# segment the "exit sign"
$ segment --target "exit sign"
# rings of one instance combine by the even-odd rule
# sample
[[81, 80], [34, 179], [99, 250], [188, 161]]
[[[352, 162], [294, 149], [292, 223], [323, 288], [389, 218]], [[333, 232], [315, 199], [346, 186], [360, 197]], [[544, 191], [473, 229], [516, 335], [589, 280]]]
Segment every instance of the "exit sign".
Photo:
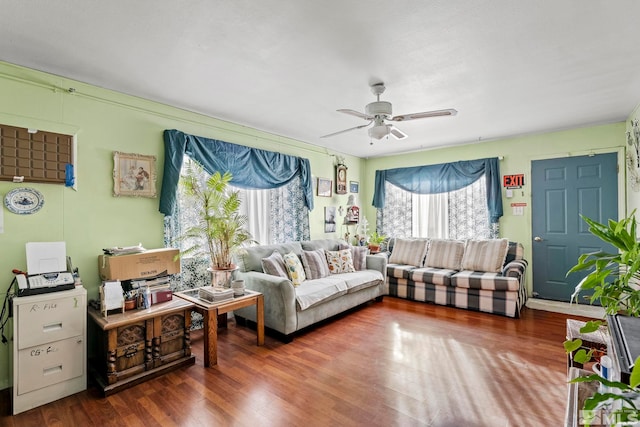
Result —
[[504, 175], [503, 178], [503, 186], [506, 188], [521, 188], [524, 186], [525, 182], [524, 178], [524, 174], [515, 174], [511, 175]]

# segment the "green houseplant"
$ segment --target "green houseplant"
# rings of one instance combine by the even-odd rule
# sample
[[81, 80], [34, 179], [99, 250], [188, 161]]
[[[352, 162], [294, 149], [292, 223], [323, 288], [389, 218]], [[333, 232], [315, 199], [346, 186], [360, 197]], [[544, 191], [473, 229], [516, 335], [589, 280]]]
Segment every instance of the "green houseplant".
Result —
[[568, 271], [567, 275], [579, 271], [592, 270], [577, 286], [572, 297], [573, 301], [578, 297], [579, 293], [585, 290], [594, 290], [589, 300], [593, 303], [598, 299], [609, 315], [619, 313], [636, 317], [640, 315], [640, 243], [636, 237], [635, 209], [629, 216], [619, 221], [609, 220], [605, 225], [582, 216], [584, 220], [589, 226], [589, 231], [596, 236], [618, 249], [618, 253], [610, 253], [602, 251], [587, 253], [580, 256], [576, 265]]
[[216, 172], [205, 180], [203, 168], [195, 162], [191, 162], [187, 165], [186, 174], [181, 177], [180, 183], [185, 193], [185, 198], [196, 212], [196, 222], [185, 230], [179, 239], [188, 242], [188, 247], [180, 252], [179, 256], [205, 256], [209, 258], [211, 270], [232, 270], [236, 267], [232, 263], [233, 253], [243, 246], [254, 242], [251, 235], [246, 229], [247, 217], [239, 213], [241, 202], [238, 191], [230, 191], [229, 186], [232, 176], [228, 171], [223, 174]]
[[376, 232], [378, 231], [374, 231], [371, 235], [368, 240], [368, 244], [369, 248], [372, 252], [378, 252], [380, 249], [380, 245], [384, 242], [387, 237], [385, 235], [381, 235]]
[[[570, 269], [567, 275], [575, 272], [591, 270], [577, 285], [571, 300], [576, 300], [580, 292], [587, 290], [594, 291], [589, 297], [591, 303], [599, 300], [608, 315], [617, 314], [638, 317], [640, 313], [640, 243], [637, 239], [637, 227], [634, 210], [629, 216], [619, 221], [609, 220], [606, 225], [582, 216], [584, 220], [589, 226], [589, 231], [603, 241], [609, 243], [618, 250], [615, 254], [601, 251], [584, 254], [580, 256], [576, 265]], [[590, 412], [607, 405], [610, 409], [610, 416], [621, 423], [639, 419], [635, 402], [640, 394], [640, 357], [637, 358], [631, 373], [629, 384], [608, 380], [595, 374], [577, 378], [571, 382], [599, 381], [603, 386], [594, 396], [586, 399], [583, 410]], [[567, 353], [574, 352], [574, 360], [580, 363], [585, 363], [591, 360], [594, 350], [587, 351], [580, 348], [583, 342], [579, 339], [565, 341], [564, 346]], [[595, 332], [604, 321], [590, 321], [579, 332], [584, 333]], [[625, 402], [613, 408], [615, 402]], [[585, 425], [589, 425], [588, 419]]]

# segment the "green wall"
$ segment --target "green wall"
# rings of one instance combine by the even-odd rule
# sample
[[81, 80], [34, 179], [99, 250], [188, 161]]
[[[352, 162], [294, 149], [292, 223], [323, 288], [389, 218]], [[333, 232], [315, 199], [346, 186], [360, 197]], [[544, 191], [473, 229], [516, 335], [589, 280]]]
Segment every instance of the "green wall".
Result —
[[[304, 157], [310, 160], [313, 176], [334, 179], [335, 154], [323, 148], [160, 104], [106, 90], [64, 78], [0, 62], [0, 123], [76, 135], [78, 143], [77, 191], [59, 185], [0, 182], [0, 195], [24, 185], [36, 188], [45, 195], [44, 209], [33, 215], [17, 216], [2, 208], [4, 231], [0, 236], [0, 298], [4, 298], [13, 276], [10, 270], [26, 268], [24, 245], [30, 241], [66, 241], [68, 254], [78, 268], [89, 298], [97, 298], [100, 281], [97, 274], [97, 257], [105, 247], [142, 244], [147, 248], [161, 247], [163, 243], [163, 217], [158, 211], [158, 199], [113, 197], [113, 151], [157, 156], [158, 163], [157, 190], [162, 180], [163, 150], [162, 131], [174, 128], [193, 134]], [[367, 160], [346, 156], [349, 180], [360, 181], [359, 204], [374, 230], [376, 212], [371, 206], [375, 170], [497, 156], [504, 156], [501, 166], [501, 174], [525, 173], [528, 184], [531, 159], [616, 151], [623, 153], [626, 141], [625, 123], [615, 124], [500, 140]], [[512, 199], [504, 199], [505, 215], [501, 220], [501, 235], [524, 243], [530, 260], [530, 197], [528, 185]], [[345, 230], [327, 234], [323, 230], [324, 206], [346, 206], [347, 195], [337, 196], [315, 198], [315, 208], [311, 213], [311, 238], [339, 237]], [[0, 343], [0, 389], [10, 386], [9, 346]], [[511, 216], [510, 202], [527, 202], [524, 216]]]
[[[13, 188], [28, 186], [38, 189], [45, 197], [44, 207], [36, 214], [18, 216], [2, 208], [4, 231], [0, 236], [0, 297], [3, 301], [13, 276], [11, 269], [26, 269], [25, 243], [31, 241], [65, 241], [68, 254], [79, 271], [90, 300], [97, 298], [100, 281], [97, 270], [97, 257], [105, 247], [141, 244], [147, 248], [163, 247], [163, 215], [158, 212], [158, 199], [113, 196], [113, 151], [157, 156], [157, 187], [159, 191], [162, 178], [163, 156], [163, 130], [174, 128], [193, 134], [308, 158], [313, 176], [334, 179], [335, 154], [323, 148], [160, 104], [117, 93], [56, 76], [0, 62], [0, 123], [76, 135], [78, 145], [77, 176], [77, 191], [60, 185], [27, 183], [0, 182], [0, 193], [2, 197]], [[317, 198], [310, 218], [312, 238], [338, 237], [338, 233], [323, 233], [324, 207], [346, 205], [347, 195]], [[11, 382], [9, 368], [9, 345], [0, 344], [0, 389], [8, 387]], [[362, 181], [363, 159], [344, 155], [348, 171], [348, 180]], [[75, 88], [75, 93], [69, 93], [68, 88]]]
[[[383, 158], [369, 159], [364, 170], [365, 182], [374, 182], [375, 170], [430, 164], [434, 164], [491, 157], [502, 157], [500, 164], [500, 172], [502, 176], [506, 174], [525, 174], [525, 186], [520, 190], [514, 190], [513, 198], [507, 199], [503, 188], [503, 199], [504, 215], [500, 220], [500, 236], [524, 243], [526, 260], [531, 261], [531, 196], [530, 177], [532, 160], [608, 152], [617, 152], [620, 164], [624, 165], [625, 133], [625, 122], [613, 124], [519, 137], [419, 152]], [[625, 199], [624, 168], [620, 167], [619, 215], [625, 215]], [[369, 202], [366, 211], [367, 217], [375, 218], [375, 209], [370, 206], [373, 195], [373, 187], [366, 186], [366, 198]], [[512, 216], [511, 203], [526, 203], [523, 216]], [[530, 265], [527, 272], [527, 285], [530, 292], [532, 283], [532, 270]]]

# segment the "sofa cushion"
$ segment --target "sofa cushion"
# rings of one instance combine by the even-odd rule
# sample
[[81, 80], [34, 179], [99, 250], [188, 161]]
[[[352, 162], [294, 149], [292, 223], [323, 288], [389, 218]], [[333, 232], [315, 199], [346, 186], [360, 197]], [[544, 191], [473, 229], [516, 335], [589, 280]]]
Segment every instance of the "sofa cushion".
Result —
[[429, 241], [426, 239], [396, 239], [393, 248], [389, 261], [389, 263], [400, 264], [406, 264], [421, 267], [426, 253]]
[[441, 268], [453, 270], [460, 270], [465, 247], [464, 241], [440, 239], [432, 239], [429, 245], [429, 249], [426, 256], [425, 267]]
[[524, 256], [524, 248], [522, 244], [517, 242], [510, 241], [508, 246], [507, 253], [505, 260], [505, 267], [509, 263], [515, 260], [522, 260]]
[[492, 239], [488, 240], [467, 240], [461, 265], [463, 270], [467, 270], [485, 272], [500, 272], [504, 264], [508, 248], [508, 239]]
[[326, 277], [321, 279], [307, 280], [299, 286], [295, 288], [296, 298], [298, 309], [302, 311], [314, 306], [336, 298], [347, 293], [347, 286], [345, 282], [339, 275], [335, 277]]
[[344, 280], [346, 284], [348, 293], [353, 293], [365, 288], [378, 285], [385, 280], [383, 276], [379, 271], [371, 270], [364, 270], [351, 273], [344, 273], [339, 277]]
[[291, 251], [283, 256], [288, 275], [294, 286], [298, 286], [307, 279], [305, 273], [302, 263], [296, 254]]
[[358, 246], [350, 245], [345, 242], [339, 246], [339, 250], [350, 249], [354, 268], [357, 271], [366, 270], [366, 257], [369, 251], [367, 246]]
[[435, 285], [448, 286], [451, 284], [451, 277], [458, 271], [449, 269], [425, 267], [423, 268], [417, 268], [410, 271], [408, 278], [414, 282], [430, 283]]
[[270, 275], [288, 278], [288, 275], [283, 257], [278, 251], [274, 251], [270, 256], [262, 259], [261, 261], [263, 272]]
[[241, 272], [256, 271], [263, 272], [261, 260], [271, 255], [274, 251], [278, 251], [282, 255], [291, 252], [301, 255], [302, 248], [300, 242], [292, 242], [288, 243], [267, 245], [261, 245], [245, 247], [238, 251], [234, 256], [236, 263], [239, 267]]
[[518, 291], [520, 286], [520, 280], [516, 277], [505, 277], [498, 273], [463, 270], [455, 274], [451, 278], [451, 285], [455, 287], [474, 289], [492, 290], [501, 291]]
[[351, 256], [351, 252], [350, 249], [343, 249], [345, 250], [333, 251], [325, 251], [326, 258], [329, 270], [331, 274], [338, 274], [343, 273], [354, 272], [355, 270]]
[[313, 250], [322, 249], [332, 251], [339, 250], [341, 244], [348, 245], [348, 243], [343, 240], [337, 239], [316, 239], [314, 240], [302, 241], [300, 243], [303, 250]]
[[307, 280], [319, 279], [328, 276], [330, 273], [325, 255], [324, 248], [311, 251], [302, 250], [302, 262]]
[[418, 268], [412, 265], [400, 264], [387, 264], [387, 275], [390, 277], [405, 279], [409, 278], [412, 271]]

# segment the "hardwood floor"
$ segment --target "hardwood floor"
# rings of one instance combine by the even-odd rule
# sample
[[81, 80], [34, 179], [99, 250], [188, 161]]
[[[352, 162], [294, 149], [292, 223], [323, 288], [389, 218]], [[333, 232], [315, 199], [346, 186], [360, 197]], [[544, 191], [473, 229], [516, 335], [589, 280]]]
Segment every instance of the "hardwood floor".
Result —
[[219, 332], [219, 364], [212, 368], [203, 368], [203, 339], [200, 331], [191, 334], [196, 363], [105, 398], [92, 385], [85, 391], [15, 416], [9, 416], [9, 389], [1, 392], [0, 425], [5, 426], [217, 426], [438, 426], [562, 426], [566, 402], [566, 357], [563, 350], [566, 315], [528, 309], [517, 319], [385, 297], [383, 302], [373, 302], [303, 333], [287, 345], [267, 335], [263, 348], [255, 346], [255, 331], [229, 323], [228, 329]]

